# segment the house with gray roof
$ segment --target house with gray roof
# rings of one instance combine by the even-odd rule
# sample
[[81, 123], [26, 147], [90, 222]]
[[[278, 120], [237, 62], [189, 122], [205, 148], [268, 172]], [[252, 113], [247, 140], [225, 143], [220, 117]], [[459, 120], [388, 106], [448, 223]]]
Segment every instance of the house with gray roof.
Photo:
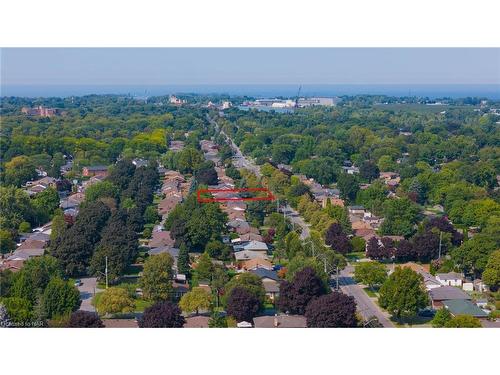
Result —
[[254, 270], [249, 271], [256, 275], [260, 278], [262, 282], [267, 296], [273, 301], [279, 295], [280, 285], [280, 279], [276, 271], [270, 270], [263, 268], [257, 268]]
[[429, 290], [429, 294], [432, 304], [432, 308], [440, 308], [443, 306], [443, 302], [449, 300], [471, 300], [471, 297], [467, 293], [460, 289], [456, 287], [450, 286], [440, 286], [442, 287], [434, 288]]
[[442, 301], [444, 306], [453, 316], [462, 315], [466, 315], [478, 318], [484, 318], [488, 317], [488, 314], [476, 305], [469, 300], [463, 299], [455, 299], [451, 300]]
[[282, 315], [268, 316], [260, 316], [253, 319], [255, 328], [306, 328], [307, 326], [305, 317], [301, 315], [286, 315]]

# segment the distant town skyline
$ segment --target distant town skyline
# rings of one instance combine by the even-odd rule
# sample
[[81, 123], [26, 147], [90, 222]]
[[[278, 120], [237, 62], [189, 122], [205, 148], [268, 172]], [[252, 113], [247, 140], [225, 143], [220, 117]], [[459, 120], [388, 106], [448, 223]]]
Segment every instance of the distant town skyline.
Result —
[[14, 85], [191, 85], [238, 84], [447, 84], [500, 84], [500, 49], [470, 48], [156, 48], [34, 48], [12, 49], [1, 49], [1, 86]]

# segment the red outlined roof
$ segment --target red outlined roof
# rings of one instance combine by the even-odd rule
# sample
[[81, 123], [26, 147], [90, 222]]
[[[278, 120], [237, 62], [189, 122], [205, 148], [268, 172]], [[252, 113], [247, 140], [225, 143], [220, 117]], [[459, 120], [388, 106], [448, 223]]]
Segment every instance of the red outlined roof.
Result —
[[[197, 190], [197, 198], [198, 202], [203, 203], [217, 202], [240, 201], [272, 201], [276, 199], [270, 190], [266, 188], [237, 188], [233, 189], [201, 189]], [[258, 196], [246, 197], [236, 196], [240, 193], [258, 193], [263, 192], [267, 194], [264, 196]], [[210, 198], [202, 197], [203, 194], [211, 194], [216, 196]]]

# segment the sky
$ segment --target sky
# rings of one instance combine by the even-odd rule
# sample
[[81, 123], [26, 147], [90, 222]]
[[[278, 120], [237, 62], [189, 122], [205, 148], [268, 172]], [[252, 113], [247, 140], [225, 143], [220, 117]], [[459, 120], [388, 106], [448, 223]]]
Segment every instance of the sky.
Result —
[[258, 84], [480, 84], [500, 84], [500, 49], [460, 48], [243, 48], [54, 48], [38, 48], [8, 49], [2, 48], [1, 53], [1, 85], [135, 85]]

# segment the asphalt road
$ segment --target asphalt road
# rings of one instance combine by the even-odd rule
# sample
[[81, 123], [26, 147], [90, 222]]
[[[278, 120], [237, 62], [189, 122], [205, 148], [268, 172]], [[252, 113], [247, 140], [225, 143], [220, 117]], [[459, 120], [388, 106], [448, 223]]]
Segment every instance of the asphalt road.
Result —
[[[243, 155], [243, 154], [239, 148], [227, 134], [221, 129], [219, 127], [217, 123], [209, 117], [207, 116], [208, 121], [227, 139], [234, 153], [233, 160], [233, 165], [237, 168], [243, 168], [248, 170], [255, 174], [256, 176], [261, 177], [260, 167], [252, 161]], [[300, 238], [303, 239], [309, 237], [309, 226], [296, 210], [291, 207], [292, 206], [287, 205], [284, 209], [287, 213], [287, 217], [289, 218], [293, 225], [301, 228], [301, 233]]]
[[86, 311], [95, 312], [95, 308], [91, 303], [93, 297], [95, 293], [102, 291], [102, 290], [97, 288], [97, 278], [93, 277], [87, 278], [81, 278], [82, 285], [79, 286], [78, 289], [80, 292], [80, 297], [82, 301], [80, 308], [80, 310]]
[[367, 320], [375, 316], [383, 326], [385, 328], [394, 328], [394, 324], [389, 319], [388, 315], [377, 306], [373, 300], [364, 292], [360, 286], [356, 284], [352, 276], [353, 268], [352, 266], [348, 266], [340, 272], [339, 283], [340, 289], [346, 294], [354, 297], [356, 302], [358, 311], [366, 321]]
[[305, 221], [302, 216], [300, 216], [298, 212], [290, 206], [288, 205], [283, 209], [286, 211], [286, 215], [289, 220], [290, 220], [294, 227], [297, 226], [301, 228], [301, 232], [300, 237], [303, 240], [309, 237], [310, 232], [309, 230], [309, 226]]

